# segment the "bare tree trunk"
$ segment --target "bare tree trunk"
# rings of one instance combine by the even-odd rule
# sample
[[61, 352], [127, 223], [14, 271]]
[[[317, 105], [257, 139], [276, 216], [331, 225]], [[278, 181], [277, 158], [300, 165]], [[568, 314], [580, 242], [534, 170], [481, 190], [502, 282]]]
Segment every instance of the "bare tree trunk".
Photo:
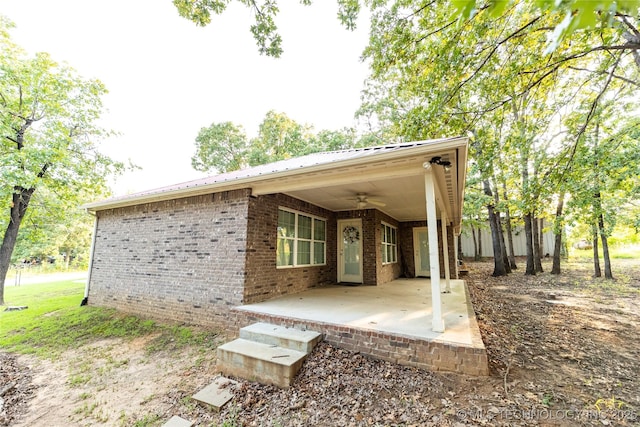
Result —
[[599, 231], [602, 243], [603, 251], [603, 256], [605, 268], [605, 278], [609, 279], [613, 279], [612, 271], [609, 253], [608, 242], [604, 227], [604, 218], [602, 213], [600, 213], [598, 223]]
[[498, 227], [500, 243], [503, 260], [504, 266], [505, 264], [505, 269], [508, 274], [511, 273], [511, 269], [506, 247], [504, 234], [503, 230], [502, 223], [500, 216], [500, 212], [496, 211], [496, 219]]
[[[514, 247], [513, 240], [513, 236], [511, 220], [509, 207], [506, 205], [505, 212], [505, 227], [507, 235], [508, 249], [508, 253], [509, 265], [512, 270], [518, 269], [516, 264]], [[504, 201], [507, 201], [506, 183], [503, 182]]]
[[[504, 263], [504, 259], [499, 237], [500, 235], [499, 229], [499, 224], [497, 220], [493, 204], [490, 202], [487, 206], [489, 216], [489, 220], [492, 234], [492, 245], [494, 253], [494, 270], [492, 275], [495, 277], [504, 276], [507, 274]], [[483, 181], [485, 195], [491, 198], [492, 196], [492, 191], [488, 179]]]
[[542, 218], [539, 218], [539, 225], [538, 229], [539, 235], [539, 244], [540, 252], [539, 254], [541, 259], [547, 256], [544, 247], [544, 218], [540, 217]]
[[474, 250], [474, 259], [475, 261], [479, 261], [480, 260], [480, 256], [478, 250], [478, 245], [476, 237], [475, 227], [471, 226], [471, 232], [473, 240]]
[[[478, 226], [477, 230], [478, 246], [478, 258], [475, 260], [479, 261], [482, 258], [483, 254], [483, 245], [482, 232], [482, 228]], [[478, 217], [479, 222], [480, 221], [480, 217]]]
[[10, 212], [10, 219], [4, 234], [0, 251], [0, 305], [4, 305], [4, 285], [9, 268], [10, 268], [11, 256], [15, 247], [20, 226], [28, 207], [29, 203], [36, 188], [27, 189], [19, 186], [14, 188]]
[[593, 240], [593, 245], [594, 267], [594, 277], [600, 277], [602, 276], [599, 258], [598, 247], [598, 231], [596, 226], [592, 224]]
[[[501, 249], [501, 253], [503, 260], [505, 270], [507, 274], [511, 273], [511, 269], [507, 253], [500, 211], [495, 208], [495, 214], [497, 229], [499, 233], [499, 240]], [[496, 191], [493, 192], [495, 206], [498, 206], [500, 202], [497, 181], [494, 176], [493, 180]]]
[[534, 260], [534, 264], [536, 273], [543, 272], [541, 261], [541, 250], [539, 242], [538, 233], [538, 219], [534, 217], [532, 220], [532, 236], [533, 242]]
[[553, 264], [551, 274], [561, 274], [561, 263], [562, 241], [562, 217], [565, 195], [563, 191], [559, 197], [557, 206], [556, 213], [554, 228], [555, 238], [554, 245], [553, 260]]
[[526, 266], [525, 275], [536, 275], [534, 260], [533, 242], [532, 221], [532, 214], [528, 213], [524, 215], [525, 234], [526, 248]]

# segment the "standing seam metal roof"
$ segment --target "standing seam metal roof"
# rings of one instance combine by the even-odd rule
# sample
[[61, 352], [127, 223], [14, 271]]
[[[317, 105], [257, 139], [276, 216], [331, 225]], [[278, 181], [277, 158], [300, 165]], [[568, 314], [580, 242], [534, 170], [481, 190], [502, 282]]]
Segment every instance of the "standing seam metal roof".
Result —
[[[271, 175], [300, 169], [373, 156], [405, 149], [436, 144], [461, 138], [453, 137], [425, 141], [401, 143], [370, 147], [314, 153], [307, 155], [278, 161], [271, 163], [220, 174], [172, 185], [111, 198], [97, 204], [130, 200], [156, 195], [201, 187], [214, 184], [231, 183], [238, 180], [267, 178]], [[94, 203], [89, 203], [85, 207], [91, 207]]]

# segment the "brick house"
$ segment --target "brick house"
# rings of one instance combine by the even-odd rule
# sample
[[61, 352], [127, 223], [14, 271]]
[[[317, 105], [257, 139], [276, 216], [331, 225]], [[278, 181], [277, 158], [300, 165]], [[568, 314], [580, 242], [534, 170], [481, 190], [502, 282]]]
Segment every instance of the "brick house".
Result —
[[444, 328], [440, 312], [441, 278], [457, 278], [457, 236], [460, 231], [468, 142], [466, 138], [449, 138], [314, 154], [214, 176], [190, 182], [88, 204], [84, 207], [96, 217], [86, 296], [90, 305], [114, 307], [123, 311], [164, 319], [229, 328], [230, 310], [236, 307], [331, 284], [358, 284], [375, 286], [402, 277], [431, 277], [434, 308], [433, 331]]

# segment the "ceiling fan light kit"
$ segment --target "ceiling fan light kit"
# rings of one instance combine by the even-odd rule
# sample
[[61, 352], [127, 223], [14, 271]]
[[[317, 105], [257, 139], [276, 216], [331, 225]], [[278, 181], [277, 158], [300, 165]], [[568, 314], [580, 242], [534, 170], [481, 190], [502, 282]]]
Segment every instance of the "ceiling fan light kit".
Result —
[[349, 199], [356, 201], [356, 209], [363, 209], [370, 205], [378, 206], [379, 207], [383, 207], [387, 204], [383, 202], [374, 198], [370, 199], [366, 193], [357, 193], [355, 199]]

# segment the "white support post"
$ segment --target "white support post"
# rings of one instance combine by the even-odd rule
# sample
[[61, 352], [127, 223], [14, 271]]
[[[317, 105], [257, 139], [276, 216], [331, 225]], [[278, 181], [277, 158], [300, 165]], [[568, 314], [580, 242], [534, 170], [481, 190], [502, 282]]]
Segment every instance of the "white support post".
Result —
[[451, 280], [450, 275], [449, 250], [448, 252], [447, 219], [446, 212], [442, 210], [441, 217], [441, 224], [443, 247], [443, 259], [444, 263], [445, 283], [445, 293], [451, 293], [451, 288], [450, 284]]
[[437, 332], [444, 332], [444, 321], [442, 313], [441, 288], [440, 279], [439, 256], [439, 251], [437, 229], [436, 204], [434, 182], [431, 167], [431, 163], [425, 162], [423, 166], [425, 170], [425, 189], [428, 233], [429, 246], [430, 266], [430, 275], [432, 302], [432, 331]]
[[458, 237], [456, 234], [456, 232], [454, 228], [453, 234], [454, 250], [454, 254], [456, 277], [459, 277], [459, 261], [460, 261], [458, 257], [459, 250], [458, 241]]

